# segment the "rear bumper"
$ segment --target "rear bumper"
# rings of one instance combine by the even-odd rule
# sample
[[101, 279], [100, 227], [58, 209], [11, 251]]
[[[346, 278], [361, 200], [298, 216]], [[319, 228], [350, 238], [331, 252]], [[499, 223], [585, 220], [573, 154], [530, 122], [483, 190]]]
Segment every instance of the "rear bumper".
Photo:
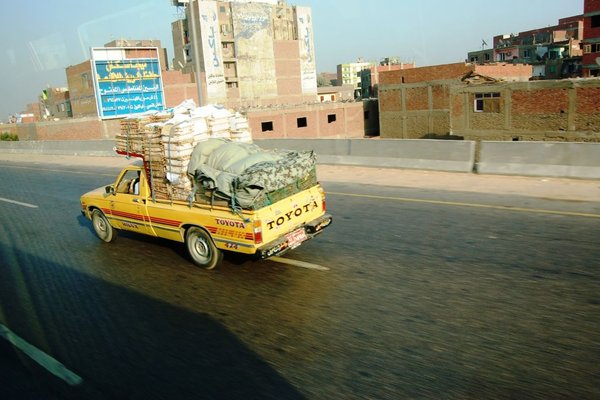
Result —
[[325, 214], [320, 217], [307, 223], [298, 229], [304, 229], [306, 236], [305, 240], [293, 246], [290, 245], [287, 235], [266, 244], [257, 249], [257, 255], [262, 259], [283, 254], [288, 251], [299, 246], [301, 244], [319, 234], [328, 226], [332, 223], [332, 216], [329, 214]]

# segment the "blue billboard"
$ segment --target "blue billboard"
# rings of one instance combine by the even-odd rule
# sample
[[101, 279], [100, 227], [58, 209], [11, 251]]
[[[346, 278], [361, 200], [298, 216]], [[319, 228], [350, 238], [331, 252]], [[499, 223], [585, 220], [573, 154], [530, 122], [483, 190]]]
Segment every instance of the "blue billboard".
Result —
[[[147, 112], [164, 110], [165, 106], [160, 65], [158, 58], [127, 58], [117, 59], [109, 57], [113, 59], [93, 59], [96, 88], [96, 99], [100, 118], [112, 118]], [[126, 56], [128, 49], [121, 49]]]

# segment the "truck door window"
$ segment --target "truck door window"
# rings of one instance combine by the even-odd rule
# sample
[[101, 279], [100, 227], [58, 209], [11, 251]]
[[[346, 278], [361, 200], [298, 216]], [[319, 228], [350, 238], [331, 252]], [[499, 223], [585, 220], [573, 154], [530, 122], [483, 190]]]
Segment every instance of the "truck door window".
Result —
[[139, 188], [140, 172], [133, 170], [128, 170], [123, 176], [117, 186], [117, 193], [126, 194], [135, 194], [135, 195], [139, 194]]

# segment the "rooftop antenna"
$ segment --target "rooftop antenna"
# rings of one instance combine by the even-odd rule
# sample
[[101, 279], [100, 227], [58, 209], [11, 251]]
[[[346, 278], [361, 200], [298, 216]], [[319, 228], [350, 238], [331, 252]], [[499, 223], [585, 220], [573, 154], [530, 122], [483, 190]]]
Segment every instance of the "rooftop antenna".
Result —
[[484, 50], [486, 46], [488, 46], [487, 42], [483, 39], [482, 40], [482, 44], [481, 42], [482, 50]]

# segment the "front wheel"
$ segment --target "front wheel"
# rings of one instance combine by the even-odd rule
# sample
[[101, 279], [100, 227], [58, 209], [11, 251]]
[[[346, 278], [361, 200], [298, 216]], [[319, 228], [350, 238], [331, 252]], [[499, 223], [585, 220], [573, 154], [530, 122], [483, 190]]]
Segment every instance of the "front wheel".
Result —
[[110, 224], [108, 220], [102, 211], [96, 209], [92, 212], [92, 216], [91, 218], [94, 230], [98, 237], [102, 240], [106, 242], [113, 242], [116, 238], [116, 232], [114, 228]]
[[209, 234], [204, 230], [198, 227], [192, 227], [187, 230], [185, 241], [188, 252], [194, 263], [199, 266], [208, 270], [213, 269], [221, 262], [223, 255], [221, 251], [217, 248]]

